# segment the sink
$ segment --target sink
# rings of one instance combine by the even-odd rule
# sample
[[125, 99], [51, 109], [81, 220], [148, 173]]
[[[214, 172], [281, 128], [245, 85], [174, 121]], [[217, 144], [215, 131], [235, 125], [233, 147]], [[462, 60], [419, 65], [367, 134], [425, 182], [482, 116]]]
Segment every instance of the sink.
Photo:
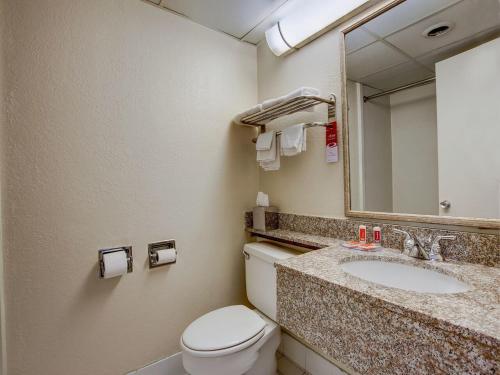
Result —
[[432, 270], [399, 263], [374, 260], [360, 260], [345, 263], [341, 265], [342, 270], [361, 279], [388, 287], [423, 293], [460, 293], [470, 290], [469, 286], [463, 282], [451, 276]]

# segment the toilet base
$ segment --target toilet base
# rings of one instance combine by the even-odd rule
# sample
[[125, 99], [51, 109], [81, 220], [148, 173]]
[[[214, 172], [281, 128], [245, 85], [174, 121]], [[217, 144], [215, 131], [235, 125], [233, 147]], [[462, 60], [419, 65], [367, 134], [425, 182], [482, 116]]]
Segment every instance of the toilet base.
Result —
[[276, 353], [280, 343], [281, 337], [280, 328], [276, 327], [277, 331], [263, 346], [259, 351], [257, 360], [247, 373], [246, 371], [245, 375], [277, 375], [277, 362]]
[[234, 353], [218, 357], [199, 357], [183, 351], [182, 356], [184, 368], [190, 375], [276, 375], [277, 371], [277, 367], [276, 352], [280, 343], [281, 338], [280, 327], [274, 322], [256, 310], [255, 310], [266, 322], [265, 332], [263, 337], [253, 345], [239, 352]]

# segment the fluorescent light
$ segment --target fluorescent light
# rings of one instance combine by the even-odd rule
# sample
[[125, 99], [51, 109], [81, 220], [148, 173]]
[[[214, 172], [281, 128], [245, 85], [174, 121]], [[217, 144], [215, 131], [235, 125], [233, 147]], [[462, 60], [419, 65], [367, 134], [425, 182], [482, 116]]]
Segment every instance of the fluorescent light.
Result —
[[278, 23], [270, 29], [265, 32], [265, 35], [267, 43], [272, 52], [277, 56], [279, 56], [291, 49], [289, 45], [284, 41], [280, 31], [280, 27]]
[[[320, 32], [347, 14], [367, 1], [368, 0], [308, 0], [291, 14], [289, 14], [279, 22], [280, 30], [277, 24], [266, 32], [266, 40], [271, 50], [278, 56], [291, 49], [299, 45], [312, 36]], [[277, 47], [279, 42], [280, 47]]]

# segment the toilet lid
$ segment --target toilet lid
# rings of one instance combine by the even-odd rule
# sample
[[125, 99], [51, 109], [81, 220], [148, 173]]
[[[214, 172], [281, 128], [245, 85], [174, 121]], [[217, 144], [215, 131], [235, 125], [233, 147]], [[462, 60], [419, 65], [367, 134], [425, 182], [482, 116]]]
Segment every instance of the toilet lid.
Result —
[[215, 310], [204, 315], [194, 321], [187, 327], [182, 336], [183, 345], [195, 351], [212, 351], [224, 349], [239, 345], [251, 339], [264, 330], [266, 323], [258, 314], [246, 307], [241, 305], [236, 305]]

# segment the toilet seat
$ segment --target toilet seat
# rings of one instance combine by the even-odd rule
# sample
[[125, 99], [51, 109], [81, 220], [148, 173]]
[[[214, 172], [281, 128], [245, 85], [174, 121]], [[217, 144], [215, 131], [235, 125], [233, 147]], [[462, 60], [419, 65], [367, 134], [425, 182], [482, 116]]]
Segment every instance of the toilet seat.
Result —
[[235, 305], [222, 308], [208, 313], [195, 320], [187, 327], [182, 336], [181, 341], [181, 345], [184, 350], [197, 357], [216, 357], [233, 353], [240, 351], [250, 346], [259, 340], [264, 335], [266, 323], [258, 314], [246, 307], [241, 305]]

